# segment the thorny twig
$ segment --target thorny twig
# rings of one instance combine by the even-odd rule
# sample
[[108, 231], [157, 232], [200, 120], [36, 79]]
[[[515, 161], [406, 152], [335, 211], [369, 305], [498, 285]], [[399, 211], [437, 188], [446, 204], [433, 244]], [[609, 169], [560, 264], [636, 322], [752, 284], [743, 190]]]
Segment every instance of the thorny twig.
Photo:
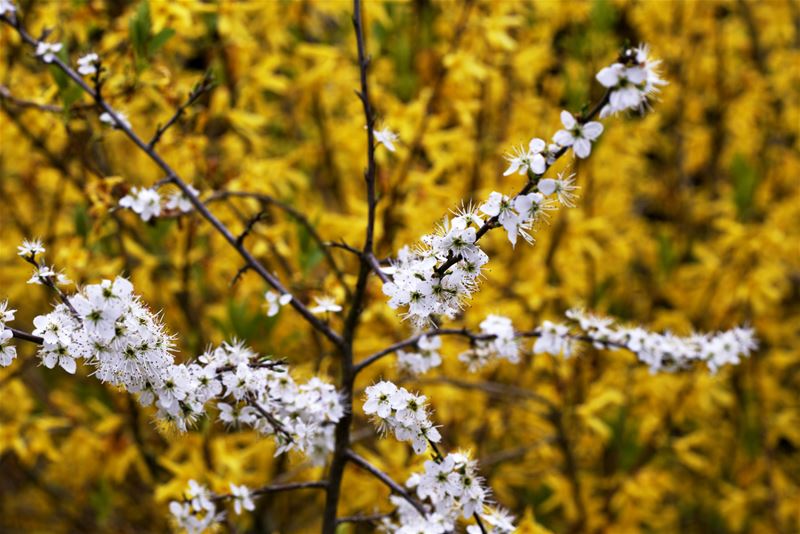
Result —
[[[50, 64], [59, 68], [85, 92], [92, 97], [99, 108], [110, 116], [116, 128], [124, 132], [130, 140], [164, 171], [168, 179], [179, 188], [200, 215], [208, 221], [215, 229], [245, 260], [268, 284], [281, 293], [289, 293], [276, 276], [268, 271], [246, 248], [236, 242], [236, 238], [230, 231], [207, 207], [153, 147], [149, 146], [121, 119], [119, 115], [104, 98], [88, 85], [78, 73], [58, 57], [53, 57]], [[305, 304], [293, 297], [290, 304], [309, 324], [327, 337], [331, 342], [340, 347], [344, 347], [344, 339], [327, 324], [314, 315]], [[14, 28], [25, 43], [35, 47], [39, 41], [30, 35], [22, 26], [19, 20], [13, 14], [0, 16], [1, 21]]]

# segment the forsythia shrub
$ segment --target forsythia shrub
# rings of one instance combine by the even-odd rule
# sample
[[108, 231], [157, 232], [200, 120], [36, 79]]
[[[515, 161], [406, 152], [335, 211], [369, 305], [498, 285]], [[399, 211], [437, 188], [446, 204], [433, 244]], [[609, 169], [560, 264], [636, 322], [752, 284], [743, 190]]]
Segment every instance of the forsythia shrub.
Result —
[[800, 184], [799, 7], [792, 0], [768, 2], [367, 2], [49, 2], [0, 0], [0, 225], [0, 531], [115, 531], [393, 532], [794, 532], [800, 530]]

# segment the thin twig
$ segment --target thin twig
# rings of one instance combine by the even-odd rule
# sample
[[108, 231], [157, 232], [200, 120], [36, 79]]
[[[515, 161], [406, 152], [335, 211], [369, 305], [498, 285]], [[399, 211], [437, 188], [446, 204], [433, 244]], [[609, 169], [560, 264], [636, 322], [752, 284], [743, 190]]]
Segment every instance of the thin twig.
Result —
[[[497, 335], [474, 332], [464, 328], [445, 328], [423, 332], [389, 346], [367, 357], [355, 365], [355, 372], [359, 373], [365, 368], [388, 355], [408, 347], [416, 346], [422, 337], [449, 336], [459, 336], [467, 338], [472, 343], [479, 341], [486, 341], [494, 339]], [[628, 350], [635, 354], [639, 354], [623, 343], [594, 338], [585, 334], [570, 334], [563, 336], [571, 340], [603, 345], [609, 348]], [[532, 338], [541, 337], [541, 332], [537, 329], [532, 330], [515, 332], [514, 336], [518, 338]]]
[[[236, 243], [236, 238], [230, 231], [207, 207], [154, 148], [150, 147], [134, 132], [111, 106], [85, 82], [81, 76], [59, 58], [54, 56], [50, 64], [59, 68], [85, 92], [92, 97], [99, 108], [110, 116], [117, 128], [125, 133], [129, 139], [163, 170], [168, 179], [179, 188], [200, 215], [208, 221], [223, 237], [268, 284], [281, 293], [289, 293], [277, 277], [271, 273], [244, 247]], [[290, 304], [311, 326], [322, 333], [337, 346], [344, 346], [344, 339], [327, 324], [312, 313], [299, 299], [293, 298]], [[31, 36], [22, 26], [18, 19], [11, 14], [0, 16], [0, 20], [15, 29], [23, 41], [34, 48], [39, 41]]]
[[[186, 100], [175, 112], [165, 125], [158, 127], [154, 135], [147, 145], [151, 150], [161, 138], [166, 131], [178, 121], [188, 107], [189, 107], [206, 92], [213, 87], [213, 77], [210, 72], [206, 72], [202, 79], [192, 90]], [[96, 89], [99, 95], [99, 87], [96, 83]]]
[[347, 516], [341, 517], [337, 519], [337, 524], [352, 523], [377, 522], [391, 517], [397, 512], [390, 512], [386, 513], [379, 513], [368, 515], [361, 515]]
[[253, 399], [249, 399], [247, 403], [254, 407], [259, 414], [266, 419], [276, 432], [281, 434], [290, 442], [294, 442], [292, 435], [288, 432], [281, 422], [272, 414], [267, 411], [260, 403]]
[[350, 444], [350, 426], [352, 419], [353, 390], [355, 377], [353, 362], [353, 345], [356, 333], [365, 305], [367, 284], [372, 267], [368, 259], [373, 253], [376, 204], [375, 186], [376, 174], [374, 127], [375, 117], [370, 103], [367, 73], [370, 61], [366, 54], [361, 7], [361, 0], [354, 0], [352, 20], [357, 43], [361, 91], [357, 93], [362, 103], [365, 118], [366, 136], [367, 167], [364, 172], [367, 206], [367, 218], [364, 243], [360, 257], [360, 264], [356, 284], [344, 324], [341, 347], [341, 377], [340, 390], [343, 390], [342, 401], [345, 414], [337, 424], [335, 434], [335, 444], [328, 477], [329, 485], [323, 515], [322, 534], [334, 534], [336, 530], [336, 517], [342, 482]]
[[237, 270], [237, 272], [232, 279], [229, 285], [231, 288], [237, 283], [246, 272], [253, 267], [249, 264], [245, 264]]
[[247, 236], [249, 235], [256, 224], [267, 217], [266, 211], [260, 211], [254, 216], [249, 220], [244, 230], [239, 235], [236, 240], [239, 245], [242, 245]]
[[40, 345], [44, 344], [44, 340], [42, 337], [10, 327], [6, 326], [5, 328], [11, 331], [14, 338], [26, 341]]
[[327, 248], [326, 243], [322, 238], [315, 227], [305, 215], [295, 208], [287, 203], [279, 200], [272, 196], [263, 193], [240, 191], [230, 191], [227, 190], [214, 193], [206, 200], [207, 203], [230, 198], [249, 198], [257, 200], [263, 204], [270, 205], [275, 207], [283, 211], [299, 223], [307, 231], [309, 235], [317, 244], [341, 285], [344, 287], [349, 297], [349, 289], [345, 281], [344, 274]]
[[55, 105], [43, 104], [32, 101], [21, 99], [16, 97], [10, 92], [9, 88], [1, 84], [0, 85], [0, 98], [13, 104], [14, 106], [22, 108], [34, 108], [42, 111], [60, 113], [64, 111], [63, 107]]
[[376, 477], [395, 493], [406, 500], [410, 504], [424, 517], [426, 517], [426, 513], [424, 508], [421, 503], [417, 500], [406, 490], [385, 473], [371, 464], [365, 459], [349, 448], [346, 452], [346, 457], [354, 463]]
[[[324, 479], [319, 481], [310, 481], [268, 485], [251, 491], [251, 495], [258, 496], [270, 494], [285, 491], [307, 489], [318, 489], [325, 490], [327, 487], [327, 483]], [[212, 497], [211, 500], [216, 501], [220, 501], [235, 498], [235, 496], [231, 494], [217, 494]]]

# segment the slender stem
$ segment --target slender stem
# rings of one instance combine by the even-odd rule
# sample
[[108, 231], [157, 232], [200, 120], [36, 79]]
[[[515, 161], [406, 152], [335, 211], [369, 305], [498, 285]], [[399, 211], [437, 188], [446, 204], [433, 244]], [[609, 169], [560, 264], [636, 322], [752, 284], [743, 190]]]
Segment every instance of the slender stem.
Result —
[[417, 500], [405, 489], [397, 483], [390, 477], [379, 469], [371, 464], [365, 459], [353, 451], [349, 449], [346, 452], [347, 458], [357, 465], [370, 473], [381, 481], [395, 493], [403, 498], [410, 504], [424, 517], [426, 516], [425, 510], [421, 503]]
[[472, 337], [471, 332], [465, 328], [460, 329], [439, 329], [421, 333], [387, 347], [369, 356], [354, 366], [356, 374], [385, 356], [408, 347], [415, 346], [421, 338], [426, 337], [453, 335]]
[[[59, 68], [85, 92], [93, 98], [98, 107], [108, 114], [113, 120], [116, 128], [124, 132], [131, 141], [165, 172], [167, 180], [178, 187], [201, 216], [207, 220], [215, 229], [269, 285], [281, 293], [289, 293], [276, 276], [271, 273], [245, 248], [222, 222], [210, 212], [208, 208], [170, 166], [166, 162], [154, 148], [144, 141], [120, 118], [119, 114], [68, 65], [55, 56], [51, 63]], [[299, 299], [293, 298], [289, 304], [313, 327], [322, 333], [336, 345], [342, 348], [344, 339], [328, 325], [313, 314]], [[29, 34], [15, 17], [9, 18], [5, 14], [0, 20], [15, 28], [23, 41], [33, 47], [39, 42]]]
[[383, 519], [387, 519], [393, 516], [395, 512], [390, 512], [388, 513], [379, 513], [367, 515], [358, 515], [341, 517], [337, 519], [337, 524], [350, 523], [354, 523], [375, 522], [379, 521]]
[[188, 107], [190, 107], [200, 96], [211, 88], [212, 84], [212, 79], [210, 73], [206, 73], [200, 83], [195, 86], [183, 104], [179, 106], [173, 115], [166, 124], [157, 128], [157, 130], [147, 146], [152, 149], [161, 138], [166, 131], [178, 121]]
[[[547, 171], [561, 156], [567, 152], [568, 147], [562, 147], [555, 155], [552, 163], [547, 163], [544, 171], [540, 174], [534, 174], [529, 170], [529, 180], [515, 196], [515, 197], [527, 194], [532, 191], [538, 182], [544, 175]], [[594, 118], [608, 102], [611, 90], [607, 90], [602, 98], [586, 113], [576, 119], [578, 123], [584, 124]], [[485, 224], [476, 232], [475, 242], [477, 242], [487, 233], [491, 230], [500, 226], [499, 221], [499, 214], [487, 220]], [[452, 255], [440, 266], [435, 269], [436, 275], [440, 277], [444, 275], [450, 267], [461, 261], [462, 257], [459, 255]]]
[[[453, 335], [468, 338], [471, 342], [495, 339], [495, 334], [486, 334], [471, 331], [465, 328], [456, 329], [450, 328], [426, 331], [391, 345], [367, 357], [354, 366], [356, 374], [385, 356], [408, 347], [416, 346], [422, 337], [429, 337]], [[639, 353], [623, 343], [594, 338], [584, 334], [569, 334], [563, 337], [576, 341], [591, 343], [599, 343], [611, 348], [628, 350], [635, 354]], [[536, 338], [542, 335], [538, 329], [514, 332], [514, 336], [518, 338]]]
[[42, 337], [10, 327], [6, 326], [5, 328], [11, 331], [14, 338], [26, 341], [40, 345], [44, 344], [44, 340]]
[[371, 251], [370, 253], [366, 255], [366, 259], [372, 269], [383, 283], [389, 282], [389, 278], [381, 269], [379, 262], [375, 256]]
[[358, 95], [362, 102], [366, 125], [367, 155], [367, 167], [364, 173], [368, 210], [364, 243], [360, 258], [359, 272], [343, 331], [343, 342], [341, 346], [341, 388], [343, 395], [344, 415], [337, 424], [335, 435], [335, 445], [328, 476], [329, 484], [323, 516], [322, 534], [334, 534], [336, 530], [336, 516], [342, 481], [350, 443], [350, 426], [352, 421], [353, 395], [355, 372], [353, 365], [353, 344], [357, 328], [364, 308], [368, 278], [373, 268], [369, 260], [373, 253], [376, 202], [375, 187], [376, 168], [375, 155], [375, 144], [373, 128], [375, 120], [369, 97], [367, 74], [369, 59], [366, 55], [362, 21], [361, 0], [354, 0], [352, 20], [357, 42], [361, 90]]
[[233, 197], [242, 198], [251, 198], [257, 200], [263, 204], [271, 205], [281, 210], [294, 219], [307, 231], [309, 235], [317, 244], [341, 285], [349, 292], [349, 288], [345, 282], [344, 274], [328, 249], [327, 243], [322, 238], [316, 228], [304, 214], [292, 206], [269, 195], [262, 193], [239, 191], [219, 191], [210, 196], [205, 202], [208, 203]]
[[[274, 484], [265, 486], [251, 491], [252, 495], [257, 496], [270, 494], [285, 491], [307, 489], [317, 489], [326, 490], [327, 486], [327, 482], [323, 480], [319, 481], [295, 482], [294, 483]], [[227, 500], [236, 497], [231, 494], [218, 494], [211, 498], [215, 501]]]
[[0, 84], [0, 99], [7, 101], [20, 108], [34, 108], [43, 111], [56, 113], [60, 113], [64, 111], [64, 108], [60, 106], [38, 103], [33, 101], [26, 100], [15, 97], [5, 85]]
[[259, 414], [266, 419], [276, 432], [281, 434], [292, 443], [293, 439], [291, 435], [285, 428], [283, 424], [272, 414], [267, 411], [260, 403], [253, 399], [248, 399], [248, 404], [254, 407]]

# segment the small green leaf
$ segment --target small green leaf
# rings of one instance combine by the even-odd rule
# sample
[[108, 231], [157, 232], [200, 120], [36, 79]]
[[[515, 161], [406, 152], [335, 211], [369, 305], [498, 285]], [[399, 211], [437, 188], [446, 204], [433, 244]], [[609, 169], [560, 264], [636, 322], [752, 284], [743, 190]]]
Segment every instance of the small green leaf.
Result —
[[754, 204], [754, 197], [759, 178], [755, 170], [742, 154], [736, 154], [733, 159], [730, 171], [732, 178], [734, 190], [734, 201], [737, 209], [737, 213], [740, 220], [745, 220], [752, 216]]
[[90, 227], [90, 222], [86, 205], [82, 204], [78, 204], [73, 213], [73, 219], [76, 235], [82, 237], [85, 241], [89, 233]]
[[171, 37], [175, 35], [176, 31], [170, 28], [165, 28], [158, 33], [150, 39], [148, 45], [147, 49], [148, 57], [152, 57], [160, 48], [164, 46]]
[[659, 265], [662, 273], [666, 275], [670, 273], [678, 263], [677, 255], [672, 241], [668, 235], [662, 232], [658, 236], [658, 241]]
[[149, 4], [147, 0], [139, 4], [136, 12], [129, 22], [129, 35], [133, 48], [136, 59], [137, 69], [140, 70], [146, 65], [148, 54], [148, 42], [150, 38], [151, 30], [151, 22]]
[[304, 274], [308, 274], [311, 270], [323, 260], [324, 254], [305, 226], [298, 222], [297, 223], [298, 239], [300, 247], [300, 264], [303, 270]]

